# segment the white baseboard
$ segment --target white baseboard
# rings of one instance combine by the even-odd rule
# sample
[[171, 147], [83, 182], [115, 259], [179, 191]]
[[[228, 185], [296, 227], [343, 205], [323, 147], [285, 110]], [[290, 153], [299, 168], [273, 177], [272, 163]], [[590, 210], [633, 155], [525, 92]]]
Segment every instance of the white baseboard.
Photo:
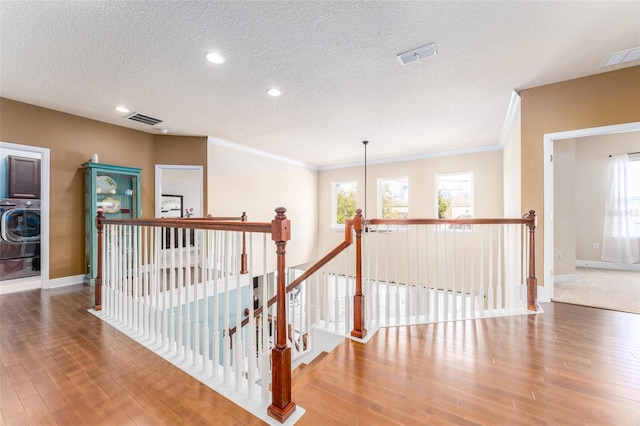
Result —
[[567, 274], [563, 275], [555, 275], [554, 278], [554, 283], [559, 283], [576, 282], [577, 280], [577, 274]]
[[601, 269], [619, 270], [626, 271], [633, 271], [640, 272], [640, 264], [625, 264], [606, 262], [601, 261], [581, 260], [576, 260], [576, 267], [594, 268]]
[[69, 286], [79, 284], [83, 284], [85, 275], [81, 274], [82, 275], [71, 276], [58, 278], [49, 280], [49, 289]]
[[0, 285], [0, 295], [2, 295], [30, 290], [39, 289], [42, 287], [42, 280], [40, 276], [35, 277], [16, 279], [3, 282]]

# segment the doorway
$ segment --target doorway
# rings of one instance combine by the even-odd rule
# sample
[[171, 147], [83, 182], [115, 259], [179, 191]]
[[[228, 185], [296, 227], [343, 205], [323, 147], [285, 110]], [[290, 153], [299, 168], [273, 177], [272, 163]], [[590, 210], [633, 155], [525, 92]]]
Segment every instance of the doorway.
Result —
[[544, 218], [546, 226], [544, 228], [544, 278], [546, 294], [544, 296], [544, 300], [549, 300], [554, 297], [555, 264], [556, 256], [561, 257], [563, 253], [556, 253], [554, 241], [554, 231], [555, 227], [554, 212], [554, 165], [553, 161], [554, 155], [554, 142], [570, 139], [627, 132], [636, 132], [640, 131], [640, 122], [622, 124], [554, 133], [545, 134], [543, 142], [544, 158]]
[[[0, 142], [0, 161], [4, 164], [8, 155], [14, 155], [40, 159], [41, 174], [40, 177], [40, 275], [36, 276], [3, 281], [0, 287], [0, 295], [4, 294], [41, 288], [46, 289], [50, 288], [49, 271], [49, 234], [50, 188], [49, 184], [50, 170], [50, 149], [4, 142]], [[1, 198], [6, 198], [6, 194], [1, 194]]]

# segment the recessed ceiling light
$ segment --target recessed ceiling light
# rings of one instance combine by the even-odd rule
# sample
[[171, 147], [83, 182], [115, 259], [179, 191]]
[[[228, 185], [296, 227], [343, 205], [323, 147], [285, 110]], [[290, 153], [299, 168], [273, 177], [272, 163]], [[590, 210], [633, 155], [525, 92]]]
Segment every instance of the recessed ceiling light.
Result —
[[271, 88], [267, 90], [266, 93], [271, 96], [276, 97], [280, 96], [282, 94], [281, 91], [275, 88]]
[[215, 52], [211, 52], [206, 55], [207, 60], [215, 64], [221, 64], [225, 62], [225, 58], [223, 57], [219, 54]]
[[159, 132], [164, 134], [168, 133], [168, 130], [164, 128], [160, 128], [162, 129], [159, 129]]
[[126, 107], [122, 106], [117, 106], [116, 105], [115, 110], [122, 113], [129, 113], [130, 111]]

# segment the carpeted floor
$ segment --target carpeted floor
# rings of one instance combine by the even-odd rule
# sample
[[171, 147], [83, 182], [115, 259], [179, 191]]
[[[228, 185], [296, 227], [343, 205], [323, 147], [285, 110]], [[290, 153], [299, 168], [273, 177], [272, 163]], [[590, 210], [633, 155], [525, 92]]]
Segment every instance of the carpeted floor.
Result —
[[590, 268], [576, 268], [577, 282], [555, 283], [553, 301], [635, 313], [640, 314], [640, 272], [621, 271]]

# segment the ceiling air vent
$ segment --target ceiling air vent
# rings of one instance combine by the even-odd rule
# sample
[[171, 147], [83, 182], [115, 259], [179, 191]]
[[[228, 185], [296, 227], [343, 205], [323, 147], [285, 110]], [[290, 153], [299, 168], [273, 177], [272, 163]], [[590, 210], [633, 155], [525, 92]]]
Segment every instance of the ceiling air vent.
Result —
[[399, 62], [403, 65], [405, 65], [432, 57], [437, 55], [436, 45], [432, 43], [425, 46], [397, 55]]
[[133, 114], [127, 117], [127, 119], [128, 119], [153, 126], [159, 123], [163, 122], [163, 120], [146, 115], [138, 113], [133, 113]]

